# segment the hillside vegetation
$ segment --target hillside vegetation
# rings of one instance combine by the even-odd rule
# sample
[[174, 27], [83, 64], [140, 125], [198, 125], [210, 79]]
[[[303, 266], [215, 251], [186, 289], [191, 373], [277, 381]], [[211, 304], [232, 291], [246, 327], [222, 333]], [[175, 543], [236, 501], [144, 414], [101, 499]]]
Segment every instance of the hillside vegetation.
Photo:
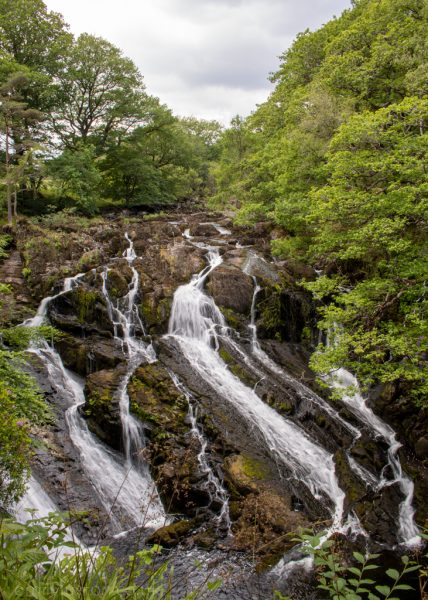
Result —
[[247, 224], [269, 219], [279, 227], [273, 250], [279, 257], [303, 260], [319, 269], [318, 280], [304, 283], [320, 304], [320, 326], [327, 334], [329, 343], [321, 346], [313, 358], [313, 366], [322, 374], [343, 365], [352, 370], [366, 388], [379, 382], [393, 386], [395, 395], [413, 398], [417, 405], [425, 405], [428, 390], [426, 353], [428, 332], [426, 283], [428, 276], [427, 250], [428, 146], [428, 3], [424, 0], [356, 0], [352, 8], [317, 31], [300, 33], [291, 48], [282, 55], [279, 70], [271, 76], [276, 88], [268, 99], [246, 120], [236, 117], [221, 139], [221, 158], [216, 168], [218, 191], [213, 201], [216, 206], [238, 205], [238, 223]]

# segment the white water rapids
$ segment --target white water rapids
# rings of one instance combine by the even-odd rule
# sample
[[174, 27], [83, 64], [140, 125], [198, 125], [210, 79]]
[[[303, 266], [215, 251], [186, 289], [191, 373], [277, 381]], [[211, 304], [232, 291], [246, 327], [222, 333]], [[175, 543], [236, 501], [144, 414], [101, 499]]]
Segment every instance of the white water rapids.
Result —
[[[358, 463], [348, 451], [347, 458], [351, 469], [367, 484], [376, 489], [381, 489], [386, 486], [398, 483], [404, 499], [399, 508], [398, 538], [400, 543], [410, 548], [419, 546], [421, 542], [418, 529], [414, 520], [414, 510], [412, 505], [414, 488], [413, 482], [403, 473], [398, 454], [401, 444], [397, 441], [395, 431], [370, 410], [360, 391], [357, 379], [347, 370], [340, 368], [324, 378], [330, 386], [346, 391], [342, 395], [342, 401], [370, 431], [384, 439], [388, 445], [387, 464], [391, 469], [394, 479], [390, 480], [386, 479], [382, 473], [379, 479]], [[252, 265], [255, 255], [250, 251], [243, 271], [251, 276], [254, 284], [254, 288], [249, 329], [251, 334], [251, 347], [252, 353], [262, 364], [285, 380], [289, 381], [293, 379], [282, 369], [263, 351], [257, 338], [256, 315], [256, 298], [261, 289], [255, 276], [251, 274]], [[302, 396], [311, 401], [328, 413], [330, 417], [345, 426], [353, 434], [355, 442], [362, 434], [359, 430], [344, 419], [326, 402], [300, 382], [293, 380], [293, 384]]]
[[414, 489], [414, 484], [403, 472], [398, 454], [401, 444], [397, 441], [395, 431], [380, 419], [368, 406], [360, 391], [357, 379], [346, 369], [340, 368], [326, 377], [327, 382], [332, 386], [344, 391], [341, 399], [358, 418], [377, 436], [381, 436], [388, 445], [387, 459], [393, 475], [393, 480], [385, 478], [382, 471], [381, 477], [377, 482], [377, 488], [380, 489], [386, 486], [398, 483], [404, 499], [399, 508], [398, 534], [400, 543], [408, 547], [418, 547], [421, 543], [419, 532], [414, 520], [414, 510], [412, 505]]
[[[138, 454], [143, 445], [137, 423], [129, 412], [129, 405], [126, 388], [133, 371], [144, 360], [153, 360], [153, 351], [150, 346], [139, 341], [133, 336], [136, 324], [142, 326], [135, 302], [138, 286], [138, 274], [132, 264], [135, 258], [131, 240], [126, 236], [129, 243], [125, 256], [133, 272], [133, 277], [128, 293], [122, 301], [123, 310], [112, 305], [106, 290], [111, 318], [115, 328], [115, 337], [122, 346], [128, 360], [128, 369], [120, 387], [120, 408], [125, 446], [126, 459], [103, 444], [90, 432], [84, 419], [80, 416], [79, 407], [85, 403], [82, 381], [64, 368], [61, 358], [55, 349], [44, 343], [38, 346], [32, 346], [29, 350], [40, 357], [48, 371], [51, 382], [59, 394], [64, 397], [69, 405], [65, 415], [71, 439], [80, 456], [81, 464], [99, 499], [105, 508], [112, 522], [115, 531], [119, 532], [130, 526], [159, 527], [165, 524], [166, 516], [155, 486], [151, 478], [147, 467], [141, 459], [134, 466], [131, 461], [131, 449]], [[83, 274], [64, 280], [63, 289], [55, 296], [48, 297], [43, 300], [34, 318], [26, 321], [23, 326], [40, 326], [45, 319], [49, 304], [53, 299], [69, 291], [78, 284]], [[28, 503], [30, 507], [38, 496], [35, 486], [30, 486], [29, 491], [20, 503], [22, 507]], [[118, 337], [117, 329], [120, 324], [123, 338]]]
[[226, 324], [222, 315], [212, 299], [203, 292], [203, 285], [210, 272], [223, 261], [215, 248], [208, 252], [208, 266], [200, 273], [192, 278], [191, 282], [178, 288], [175, 292], [169, 326], [169, 335], [176, 340], [181, 351], [198, 374], [226, 401], [231, 403], [248, 423], [254, 434], [262, 438], [279, 465], [285, 468], [291, 480], [302, 482], [308, 487], [312, 495], [321, 502], [327, 501], [332, 507], [333, 528], [340, 528], [343, 520], [345, 493], [340, 489], [335, 473], [333, 456], [316, 444], [297, 426], [283, 418], [274, 410], [263, 402], [255, 393], [232, 374], [216, 350], [218, 330], [226, 335]]

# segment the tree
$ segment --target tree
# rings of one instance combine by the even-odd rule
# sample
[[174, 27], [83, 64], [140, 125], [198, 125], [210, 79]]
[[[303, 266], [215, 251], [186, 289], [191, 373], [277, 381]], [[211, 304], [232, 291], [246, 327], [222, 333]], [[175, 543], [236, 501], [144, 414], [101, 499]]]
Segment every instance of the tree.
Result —
[[309, 253], [329, 273], [308, 286], [320, 298], [329, 301], [322, 311], [323, 321], [320, 325], [336, 339], [335, 345], [321, 349], [314, 360], [317, 370], [324, 371], [345, 365], [357, 374], [362, 384], [369, 385], [378, 382], [399, 382], [418, 403], [426, 403], [428, 375], [425, 353], [428, 343], [428, 299], [426, 288], [428, 273], [426, 258], [426, 233], [428, 229], [428, 174], [426, 168], [428, 157], [428, 100], [409, 97], [400, 103], [375, 111], [355, 115], [339, 129], [331, 143], [327, 166], [329, 182], [311, 193], [311, 209], [309, 218], [315, 228]]
[[61, 15], [48, 10], [42, 0], [0, 0], [0, 53], [6, 63], [13, 61], [16, 65], [8, 70], [8, 76], [14, 72], [26, 70], [27, 84], [21, 90], [23, 100], [29, 107], [38, 109], [42, 111], [51, 111], [57, 102], [56, 89], [52, 85], [53, 79], [62, 71], [72, 38]]
[[138, 127], [118, 143], [110, 147], [106, 153], [102, 166], [105, 173], [105, 193], [116, 199], [124, 200], [127, 205], [135, 204], [148, 206], [168, 204], [192, 192], [192, 182], [197, 175], [199, 159], [193, 152], [192, 137], [177, 118], [173, 116], [169, 109], [153, 98], [149, 101], [150, 111], [146, 112], [147, 124]]
[[58, 72], [60, 60], [64, 55], [72, 36], [67, 31], [67, 27], [61, 15], [47, 10], [43, 0], [0, 0], [0, 50], [12, 56], [17, 63], [38, 71], [51, 75]]
[[58, 87], [61, 96], [59, 108], [53, 112], [51, 122], [54, 133], [66, 147], [73, 148], [80, 142], [89, 142], [95, 145], [100, 153], [110, 139], [120, 137], [137, 125], [144, 115], [144, 107], [147, 97], [145, 93], [142, 78], [137, 68], [130, 59], [123, 57], [122, 52], [112, 44], [105, 40], [88, 34], [82, 34], [73, 45], [66, 59], [66, 67], [58, 76]]
[[65, 149], [61, 155], [51, 160], [47, 164], [47, 171], [53, 180], [59, 187], [59, 192], [61, 196], [67, 196], [76, 204], [80, 211], [90, 215], [96, 212], [96, 201], [99, 195], [99, 190], [101, 182], [101, 174], [97, 166], [95, 154], [95, 149], [91, 146], [82, 144], [73, 149]]
[[[0, 114], [2, 129], [5, 136], [5, 172], [6, 200], [9, 226], [13, 226], [13, 216], [16, 216], [16, 186], [19, 185], [22, 160], [20, 165], [17, 159], [22, 156], [31, 148], [32, 142], [28, 135], [32, 124], [40, 121], [42, 117], [41, 113], [35, 109], [27, 108], [26, 102], [23, 102], [19, 90], [27, 84], [26, 76], [18, 73], [11, 77], [0, 88]], [[12, 201], [13, 195], [15, 199], [14, 205]]]

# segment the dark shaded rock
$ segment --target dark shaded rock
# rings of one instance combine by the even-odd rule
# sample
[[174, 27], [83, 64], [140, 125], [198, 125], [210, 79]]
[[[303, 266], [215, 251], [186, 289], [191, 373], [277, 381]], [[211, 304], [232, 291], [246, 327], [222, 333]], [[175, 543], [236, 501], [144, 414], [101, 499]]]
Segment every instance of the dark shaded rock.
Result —
[[105, 299], [100, 291], [87, 288], [82, 285], [72, 290], [53, 299], [50, 303], [48, 309], [48, 316], [53, 325], [66, 331], [76, 332], [96, 333], [109, 336], [113, 334], [113, 326], [110, 320], [106, 304]]
[[195, 237], [208, 237], [218, 235], [218, 231], [217, 231], [212, 223], [198, 223], [191, 226], [190, 231], [191, 235]]
[[87, 420], [89, 428], [103, 441], [115, 449], [120, 450], [122, 445], [122, 431], [120, 413], [118, 388], [123, 379], [126, 375], [126, 365], [120, 365], [114, 370], [101, 370], [91, 374], [86, 378], [85, 393], [86, 401], [82, 411]]
[[207, 289], [218, 305], [239, 312], [237, 313], [247, 314], [251, 307], [254, 288], [252, 279], [236, 267], [225, 265], [219, 265], [210, 275]]
[[415, 448], [416, 456], [421, 459], [424, 460], [428, 458], [428, 436], [425, 436], [418, 439], [415, 445]]
[[315, 307], [308, 293], [289, 287], [277, 285], [273, 287], [265, 287], [258, 296], [256, 305], [258, 317], [257, 321], [259, 337], [275, 339], [282, 341], [297, 343], [311, 343], [311, 330], [315, 330], [316, 318]]
[[153, 534], [147, 538], [146, 542], [149, 544], [158, 544], [166, 548], [170, 548], [179, 544], [195, 526], [195, 522], [192, 520], [182, 520], [166, 526], [159, 529]]
[[87, 338], [78, 338], [67, 334], [57, 340], [55, 345], [62, 358], [64, 365], [68, 368], [83, 376], [98, 370], [107, 369], [113, 369], [121, 362], [125, 362], [125, 357], [122, 350], [117, 344], [113, 338], [104, 338], [100, 336], [94, 335]]

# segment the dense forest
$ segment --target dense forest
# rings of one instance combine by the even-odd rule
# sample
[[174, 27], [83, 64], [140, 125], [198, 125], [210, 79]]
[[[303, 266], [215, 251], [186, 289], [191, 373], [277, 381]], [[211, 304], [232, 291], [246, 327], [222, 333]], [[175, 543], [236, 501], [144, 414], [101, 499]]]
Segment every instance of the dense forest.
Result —
[[66, 208], [90, 215], [106, 205], [160, 207], [182, 199], [202, 195], [209, 184], [207, 163], [214, 158], [214, 145], [222, 128], [218, 123], [174, 116], [168, 107], [146, 92], [142, 76], [135, 64], [107, 40], [85, 33], [75, 39], [59, 14], [48, 11], [41, 0], [5, 1], [0, 3], [1, 37], [0, 43], [1, 63], [0, 81], [1, 123], [5, 141], [2, 151], [2, 166], [9, 223], [17, 211], [39, 214]]
[[[46, 566], [45, 577], [40, 577], [40, 562], [49, 565], [49, 549], [72, 545], [62, 516], [21, 526], [2, 517], [23, 496], [37, 446], [51, 444], [39, 433], [55, 425], [55, 408], [46, 402], [25, 349], [44, 340], [63, 349], [75, 326], [59, 319], [23, 327], [42, 299], [61, 296], [57, 282], [73, 275], [88, 279], [75, 295], [79, 335], [90, 339], [99, 324], [86, 325], [104, 301], [111, 318], [110, 293], [120, 307], [120, 289], [138, 294], [148, 293], [149, 300], [141, 300], [139, 324], [146, 337], [166, 334], [174, 291], [205, 264], [201, 255], [170, 253], [168, 237], [200, 240], [193, 245], [212, 250], [209, 230], [232, 237], [234, 245], [222, 275], [236, 277], [226, 294], [214, 277], [208, 284], [211, 296], [249, 294], [244, 310], [219, 300], [225, 319], [245, 338], [245, 326], [276, 344], [297, 343], [307, 358], [301, 377], [334, 406], [339, 397], [362, 392], [398, 431], [412, 478], [421, 480], [415, 490], [419, 506], [423, 504], [428, 456], [428, 294], [428, 0], [353, 0], [351, 8], [316, 31], [299, 34], [270, 77], [274, 91], [246, 118], [237, 115], [226, 128], [216, 121], [177, 116], [157, 98], [148, 93], [138, 67], [108, 40], [85, 33], [75, 38], [60, 14], [49, 11], [42, 0], [0, 0], [0, 271], [16, 252], [25, 293], [10, 280], [0, 279], [0, 598], [36, 598], [170, 598], [165, 566], [154, 569], [144, 590], [139, 582], [159, 551], [157, 544], [132, 556], [126, 569], [108, 548], [89, 559], [84, 553], [63, 563], [62, 569]], [[381, 560], [385, 573], [369, 579], [379, 554], [363, 555], [362, 546], [336, 548], [331, 539], [320, 548], [321, 515], [304, 522], [310, 534], [295, 520], [298, 539], [314, 555], [320, 594], [339, 600], [427, 598], [428, 573], [420, 547], [418, 557]], [[275, 547], [261, 568], [270, 567], [284, 552], [256, 520], [248, 500], [264, 470], [257, 461], [227, 490], [235, 505], [245, 506], [236, 522], [264, 547]], [[255, 390], [265, 376], [253, 380], [225, 342], [209, 341], [234, 375]], [[247, 257], [238, 276], [234, 270], [243, 249], [254, 245], [274, 265], [250, 273]], [[148, 429], [159, 446], [171, 437], [168, 405], [162, 418], [140, 411], [150, 422]], [[127, 227], [141, 227], [148, 267], [135, 275], [133, 245]], [[101, 274], [109, 242], [118, 260], [127, 258], [121, 274], [111, 265]], [[266, 382], [263, 400], [287, 417], [292, 411], [289, 401], [276, 404]], [[157, 387], [176, 402], [177, 391], [166, 384], [171, 368], [168, 363]], [[204, 416], [211, 446], [222, 445], [230, 454], [229, 440], [218, 442], [214, 428]], [[355, 485], [344, 474], [340, 450], [334, 455], [341, 486]], [[356, 376], [345, 389], [334, 378], [342, 368]], [[142, 385], [131, 371], [125, 385], [136, 398]], [[93, 421], [101, 397], [94, 393], [84, 417]], [[73, 369], [78, 363], [83, 342], [66, 355]], [[239, 552], [248, 550], [242, 531], [233, 525]], [[123, 231], [130, 245], [127, 250], [114, 236]], [[357, 516], [371, 524], [366, 505]], [[103, 277], [102, 294], [95, 290], [96, 277]], [[110, 409], [101, 404], [100, 425]], [[297, 313], [302, 325], [285, 322]], [[259, 295], [256, 274], [266, 287]], [[208, 590], [214, 593], [220, 582], [208, 583]], [[204, 222], [206, 214], [223, 223]], [[176, 348], [168, 358], [175, 368]], [[166, 418], [166, 431], [155, 429]], [[108, 284], [109, 270], [117, 280]], [[317, 416], [320, 429], [326, 416]], [[10, 575], [20, 569], [21, 579]]]
[[366, 388], [381, 382], [398, 388], [397, 398], [410, 396], [417, 405], [426, 408], [427, 389], [427, 235], [428, 69], [428, 3], [416, 0], [362, 0], [316, 32], [303, 32], [281, 58], [280, 69], [271, 77], [276, 86], [268, 100], [247, 119], [236, 118], [220, 140], [221, 156], [216, 168], [217, 191], [212, 203], [226, 208], [231, 201], [238, 207], [237, 222], [248, 225], [269, 218], [279, 229], [272, 248], [275, 255], [304, 261], [321, 271], [315, 282], [303, 282], [320, 304], [320, 326], [326, 333], [328, 344], [322, 345], [312, 358], [313, 367], [322, 374], [345, 364]]

